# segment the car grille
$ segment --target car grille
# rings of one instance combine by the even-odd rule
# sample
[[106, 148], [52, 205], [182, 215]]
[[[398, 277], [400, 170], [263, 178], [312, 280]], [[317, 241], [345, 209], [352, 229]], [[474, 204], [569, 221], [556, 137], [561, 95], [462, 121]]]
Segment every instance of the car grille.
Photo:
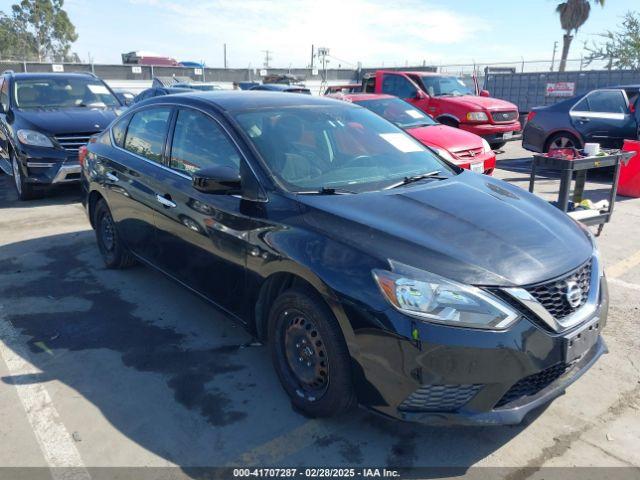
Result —
[[68, 152], [77, 153], [80, 147], [87, 144], [91, 136], [99, 132], [93, 132], [89, 133], [76, 133], [60, 135], [56, 135], [55, 137], [58, 143]]
[[466, 385], [425, 385], [421, 387], [404, 400], [398, 408], [399, 410], [409, 412], [435, 411], [440, 412], [452, 412], [457, 410], [467, 403], [480, 389], [483, 386], [479, 384], [468, 384]]
[[478, 156], [482, 154], [484, 150], [483, 151], [483, 147], [477, 148], [465, 150], [454, 152], [455, 156], [459, 158], [460, 159], [467, 159], [471, 160]]
[[518, 117], [518, 111], [503, 111], [501, 112], [492, 112], [491, 115], [494, 122], [498, 123], [507, 122], [511, 122], [515, 121]]
[[514, 401], [526, 397], [535, 395], [551, 384], [565, 373], [569, 369], [570, 365], [563, 363], [558, 363], [540, 372], [523, 378], [513, 385], [494, 407], [498, 408]]
[[[592, 260], [589, 260], [587, 263], [562, 278], [548, 282], [528, 287], [526, 289], [552, 316], [559, 320], [569, 315], [584, 305], [587, 300], [590, 288], [590, 282], [592, 266]], [[576, 282], [581, 291], [581, 298], [580, 303], [573, 308], [566, 299], [565, 290], [568, 281]]]

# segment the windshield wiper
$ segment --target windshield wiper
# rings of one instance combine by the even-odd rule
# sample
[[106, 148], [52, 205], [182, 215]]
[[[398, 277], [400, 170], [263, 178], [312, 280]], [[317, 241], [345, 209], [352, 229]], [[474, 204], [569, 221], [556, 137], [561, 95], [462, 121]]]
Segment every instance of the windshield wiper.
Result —
[[407, 177], [406, 176], [403, 180], [388, 186], [384, 188], [386, 190], [395, 188], [419, 181], [425, 179], [429, 178], [440, 179], [446, 179], [450, 177], [444, 176], [440, 176], [441, 171], [439, 170]]
[[321, 195], [338, 195], [353, 194], [358, 193], [352, 191], [336, 188], [323, 186], [317, 190], [305, 191], [299, 191], [295, 193], [299, 194], [303, 194], [308, 195], [312, 194]]

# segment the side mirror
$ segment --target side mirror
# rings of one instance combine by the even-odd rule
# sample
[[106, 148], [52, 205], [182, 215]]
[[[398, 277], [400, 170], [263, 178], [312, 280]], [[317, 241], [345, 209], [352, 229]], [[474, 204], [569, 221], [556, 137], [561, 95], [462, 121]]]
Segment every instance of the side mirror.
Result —
[[488, 90], [484, 89], [479, 92], [479, 96], [485, 97], [489, 97], [490, 96], [490, 92]]
[[428, 96], [428, 95], [421, 90], [417, 90], [414, 98], [417, 100], [423, 100], [429, 97]]
[[238, 170], [230, 167], [222, 166], [218, 167], [212, 167], [199, 170], [193, 176], [192, 184], [195, 189], [203, 193], [218, 194], [232, 194], [239, 193], [241, 189], [241, 178]]

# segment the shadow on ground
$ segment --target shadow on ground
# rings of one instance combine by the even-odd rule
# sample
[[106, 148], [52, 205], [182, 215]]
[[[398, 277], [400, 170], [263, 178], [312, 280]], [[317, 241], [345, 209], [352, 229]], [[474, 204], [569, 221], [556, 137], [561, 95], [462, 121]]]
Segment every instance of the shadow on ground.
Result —
[[250, 347], [251, 337], [216, 309], [156, 272], [141, 266], [125, 271], [104, 270], [91, 231], [28, 240], [0, 247], [0, 296], [6, 321], [11, 323], [28, 346], [32, 362], [43, 372], [37, 375], [3, 377], [4, 383], [62, 382], [99, 410], [111, 427], [75, 425], [73, 416], [84, 407], [59, 397], [55, 403], [67, 428], [82, 429], [81, 453], [88, 465], [95, 458], [118, 458], [118, 451], [130, 448], [122, 442], [120, 434], [155, 456], [185, 468], [242, 464], [309, 466], [456, 466], [460, 474], [519, 434], [525, 427], [466, 427], [436, 428], [388, 420], [360, 410], [345, 418], [330, 420], [309, 420], [292, 411], [272, 369], [267, 347]]

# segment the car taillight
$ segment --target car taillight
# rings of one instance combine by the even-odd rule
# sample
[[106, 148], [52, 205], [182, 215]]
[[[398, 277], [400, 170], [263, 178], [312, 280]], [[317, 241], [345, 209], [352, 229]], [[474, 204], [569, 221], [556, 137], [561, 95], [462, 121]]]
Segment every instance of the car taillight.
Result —
[[530, 111], [532, 112], [529, 112], [526, 118], [526, 121], [529, 122], [536, 116], [537, 112], [534, 111]]
[[86, 145], [84, 145], [79, 148], [78, 153], [78, 157], [79, 163], [81, 167], [84, 167], [85, 159], [87, 155], [88, 151]]

